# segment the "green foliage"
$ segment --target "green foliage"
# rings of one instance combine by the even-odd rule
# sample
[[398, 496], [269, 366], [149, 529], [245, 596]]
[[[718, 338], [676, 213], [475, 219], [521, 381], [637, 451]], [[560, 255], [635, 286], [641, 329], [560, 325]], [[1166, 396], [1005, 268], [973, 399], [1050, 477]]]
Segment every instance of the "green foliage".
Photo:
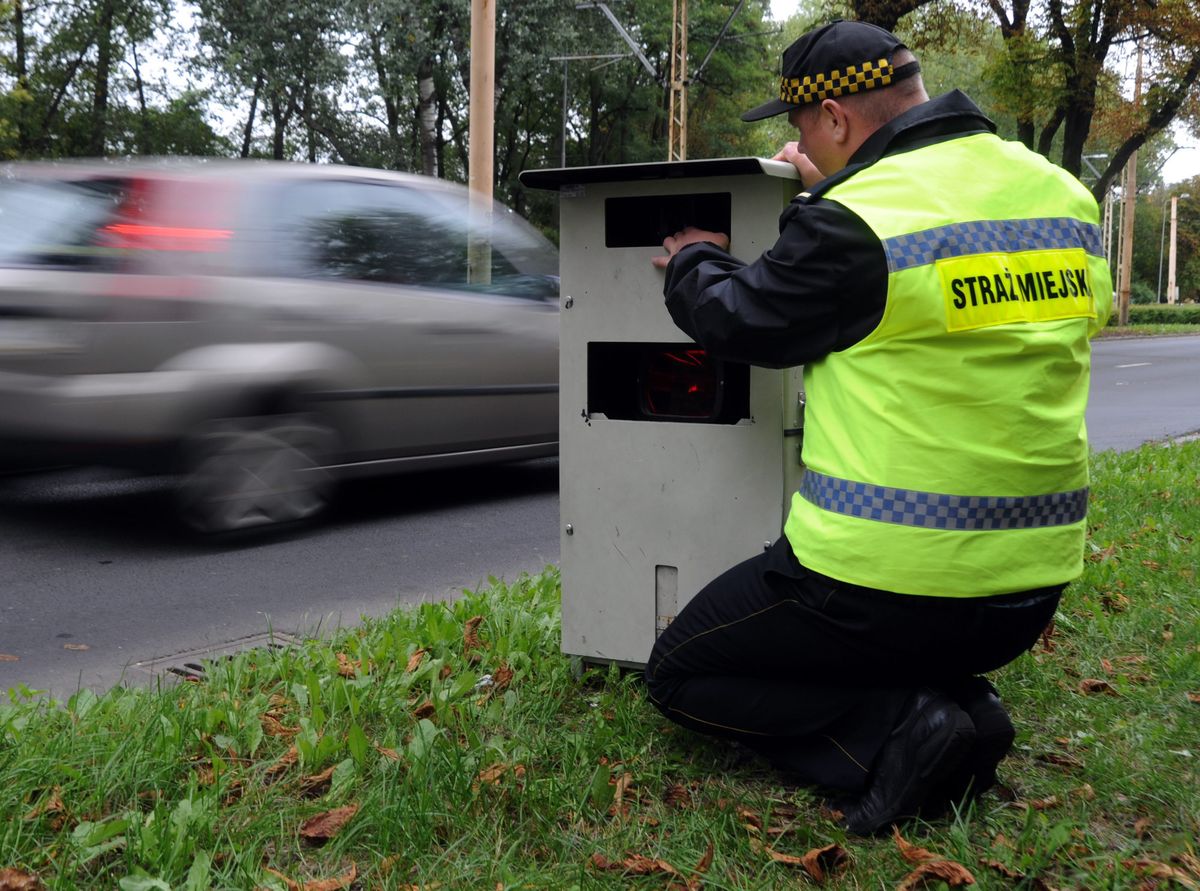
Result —
[[[1163, 304], [1153, 303], [1149, 305], [1130, 305], [1130, 324], [1143, 325], [1200, 325], [1200, 304]], [[1109, 319], [1108, 326], [1113, 328], [1116, 324], [1115, 317]]]

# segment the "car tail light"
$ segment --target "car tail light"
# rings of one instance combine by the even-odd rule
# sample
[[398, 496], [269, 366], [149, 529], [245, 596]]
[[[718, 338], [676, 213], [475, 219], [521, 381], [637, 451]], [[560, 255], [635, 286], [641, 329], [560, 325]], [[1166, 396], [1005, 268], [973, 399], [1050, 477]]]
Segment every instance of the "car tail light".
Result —
[[112, 222], [102, 227], [98, 233], [104, 246], [120, 250], [132, 250], [209, 253], [226, 249], [233, 234], [232, 230], [220, 225], [222, 189], [210, 182], [166, 179], [139, 178], [130, 181], [127, 192]]

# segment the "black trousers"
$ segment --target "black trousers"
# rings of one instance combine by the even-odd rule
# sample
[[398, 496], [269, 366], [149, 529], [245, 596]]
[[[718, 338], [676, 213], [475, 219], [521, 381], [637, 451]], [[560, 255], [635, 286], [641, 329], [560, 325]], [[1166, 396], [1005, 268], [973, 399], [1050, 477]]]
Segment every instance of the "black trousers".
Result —
[[913, 693], [924, 685], [951, 691], [963, 678], [997, 669], [1033, 646], [1055, 612], [1064, 585], [990, 598], [948, 598], [902, 595], [841, 583], [807, 569], [799, 563], [783, 537], [767, 551], [732, 568], [710, 583], [685, 607], [657, 640], [644, 671], [650, 699], [666, 717], [693, 730], [738, 741], [766, 756], [777, 767], [804, 783], [854, 793], [864, 788], [873, 763]]

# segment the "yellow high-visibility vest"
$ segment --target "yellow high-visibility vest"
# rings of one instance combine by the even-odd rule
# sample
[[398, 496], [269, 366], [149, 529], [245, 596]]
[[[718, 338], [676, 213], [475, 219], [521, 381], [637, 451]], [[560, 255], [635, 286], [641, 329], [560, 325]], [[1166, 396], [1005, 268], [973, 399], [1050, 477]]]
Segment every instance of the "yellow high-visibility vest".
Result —
[[824, 197], [857, 213], [880, 239], [888, 263], [888, 293], [881, 323], [866, 339], [805, 366], [807, 402], [801, 490], [794, 494], [784, 533], [804, 566], [849, 583], [914, 595], [976, 598], [1068, 582], [1082, 571], [1088, 480], [1088, 449], [1084, 418], [1090, 373], [1089, 337], [1103, 327], [1112, 309], [1112, 287], [1094, 198], [1074, 177], [1018, 144], [980, 133], [885, 157], [826, 191]]

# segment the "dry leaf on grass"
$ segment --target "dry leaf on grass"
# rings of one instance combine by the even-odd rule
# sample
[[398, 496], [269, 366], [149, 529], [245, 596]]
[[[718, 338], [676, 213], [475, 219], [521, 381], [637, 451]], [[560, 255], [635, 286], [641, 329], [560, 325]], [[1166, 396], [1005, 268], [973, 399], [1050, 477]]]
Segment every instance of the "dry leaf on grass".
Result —
[[299, 733], [300, 727], [292, 727], [284, 725], [278, 718], [268, 712], [260, 716], [260, 723], [265, 735], [277, 737], [290, 738]]
[[485, 617], [481, 616], [475, 616], [467, 620], [464, 626], [464, 652], [468, 652], [475, 649], [484, 649], [483, 645], [478, 635], [478, 629]]
[[739, 818], [747, 828], [753, 831], [758, 831], [762, 829], [762, 821], [760, 816], [755, 812], [743, 807], [738, 807], [735, 812]]
[[357, 878], [357, 869], [355, 864], [351, 863], [349, 867], [338, 875], [332, 878], [306, 881], [302, 887], [302, 891], [341, 891], [349, 888]]
[[1077, 758], [1068, 754], [1056, 753], [1054, 752], [1040, 753], [1036, 756], [1037, 760], [1060, 767], [1068, 769], [1077, 769], [1083, 767], [1083, 763]]
[[1143, 817], [1134, 822], [1133, 830], [1136, 837], [1141, 840], [1145, 840], [1149, 835], [1149, 831], [1152, 821], [1149, 817]]
[[664, 860], [646, 857], [638, 854], [631, 854], [621, 861], [611, 861], [602, 854], [594, 853], [590, 862], [595, 869], [606, 871], [618, 871], [634, 875], [646, 875], [661, 874], [675, 876], [681, 875], [673, 866]]
[[317, 774], [305, 777], [300, 780], [300, 788], [301, 794], [310, 797], [314, 797], [324, 793], [330, 787], [334, 771], [334, 765]]
[[1146, 859], [1122, 861], [1126, 867], [1143, 873], [1152, 878], [1164, 879], [1175, 882], [1190, 891], [1198, 891], [1200, 885], [1187, 873], [1171, 865]]
[[625, 800], [632, 783], [632, 774], [624, 772], [613, 781], [614, 790], [613, 800], [608, 811], [609, 816], [627, 816], [630, 809], [629, 805]]
[[55, 786], [47, 794], [43, 794], [36, 805], [22, 818], [27, 821], [31, 821], [46, 815], [62, 815], [65, 811], [65, 807], [61, 797], [61, 787]]
[[378, 753], [388, 760], [399, 762], [402, 759], [398, 752], [393, 749], [385, 747], [375, 744], [374, 747]]
[[41, 891], [44, 886], [38, 877], [12, 868], [0, 869], [0, 891]]
[[1200, 704], [1200, 691], [1192, 692], [1188, 691], [1186, 695], [1188, 700], [1192, 703], [1196, 704]]
[[1079, 692], [1086, 695], [1095, 694], [1102, 694], [1114, 696], [1119, 695], [1117, 691], [1112, 684], [1105, 680], [1094, 678], [1086, 678], [1079, 683], [1078, 688]]
[[344, 653], [338, 652], [336, 656], [338, 668], [338, 674], [343, 677], [352, 679], [356, 677], [361, 665], [360, 660], [350, 660], [348, 656]]
[[835, 875], [845, 870], [849, 862], [849, 853], [839, 845], [831, 844], [820, 848], [811, 849], [802, 858], [802, 866], [815, 882], [822, 883], [826, 877]]
[[506, 690], [512, 681], [514, 676], [514, 672], [506, 662], [502, 662], [498, 668], [493, 673], [493, 690], [498, 693]]
[[893, 825], [893, 837], [899, 851], [904, 860], [910, 863], [920, 863], [942, 859], [939, 855], [910, 843], [902, 837], [898, 828]]
[[431, 717], [435, 714], [436, 709], [432, 701], [427, 699], [413, 710], [414, 717], [418, 719], [426, 719]]
[[1052, 795], [1041, 799], [1032, 800], [1024, 803], [1028, 807], [1040, 811], [1052, 809], [1057, 807], [1062, 803], [1057, 795]]
[[312, 843], [322, 843], [334, 837], [359, 810], [359, 805], [347, 805], [311, 817], [302, 824], [299, 831], [301, 838]]
[[931, 883], [942, 881], [953, 887], [957, 887], [974, 884], [974, 877], [967, 869], [960, 864], [947, 860], [934, 860], [921, 863], [918, 867], [909, 874], [898, 887], [896, 891], [908, 891], [925, 886]]
[[445, 680], [454, 672], [450, 665], [443, 665], [439, 672], [439, 680]]
[[1042, 632], [1040, 637], [1043, 648], [1046, 652], [1053, 652], [1055, 649], [1054, 634], [1055, 636], [1055, 624], [1052, 619]]
[[275, 762], [266, 769], [266, 777], [272, 778], [285, 771], [298, 762], [299, 754], [297, 748], [293, 745]]
[[405, 671], [411, 673], [418, 669], [427, 653], [426, 649], [421, 648], [416, 650], [409, 658], [406, 667]]
[[679, 783], [675, 783], [668, 787], [664, 794], [664, 801], [668, 806], [678, 810], [683, 810], [690, 809], [693, 805], [692, 799], [690, 793], [684, 785]]
[[986, 858], [980, 858], [979, 863], [983, 866], [987, 867], [999, 873], [1006, 878], [1014, 880], [1023, 880], [1025, 877], [1023, 873], [997, 860]]

